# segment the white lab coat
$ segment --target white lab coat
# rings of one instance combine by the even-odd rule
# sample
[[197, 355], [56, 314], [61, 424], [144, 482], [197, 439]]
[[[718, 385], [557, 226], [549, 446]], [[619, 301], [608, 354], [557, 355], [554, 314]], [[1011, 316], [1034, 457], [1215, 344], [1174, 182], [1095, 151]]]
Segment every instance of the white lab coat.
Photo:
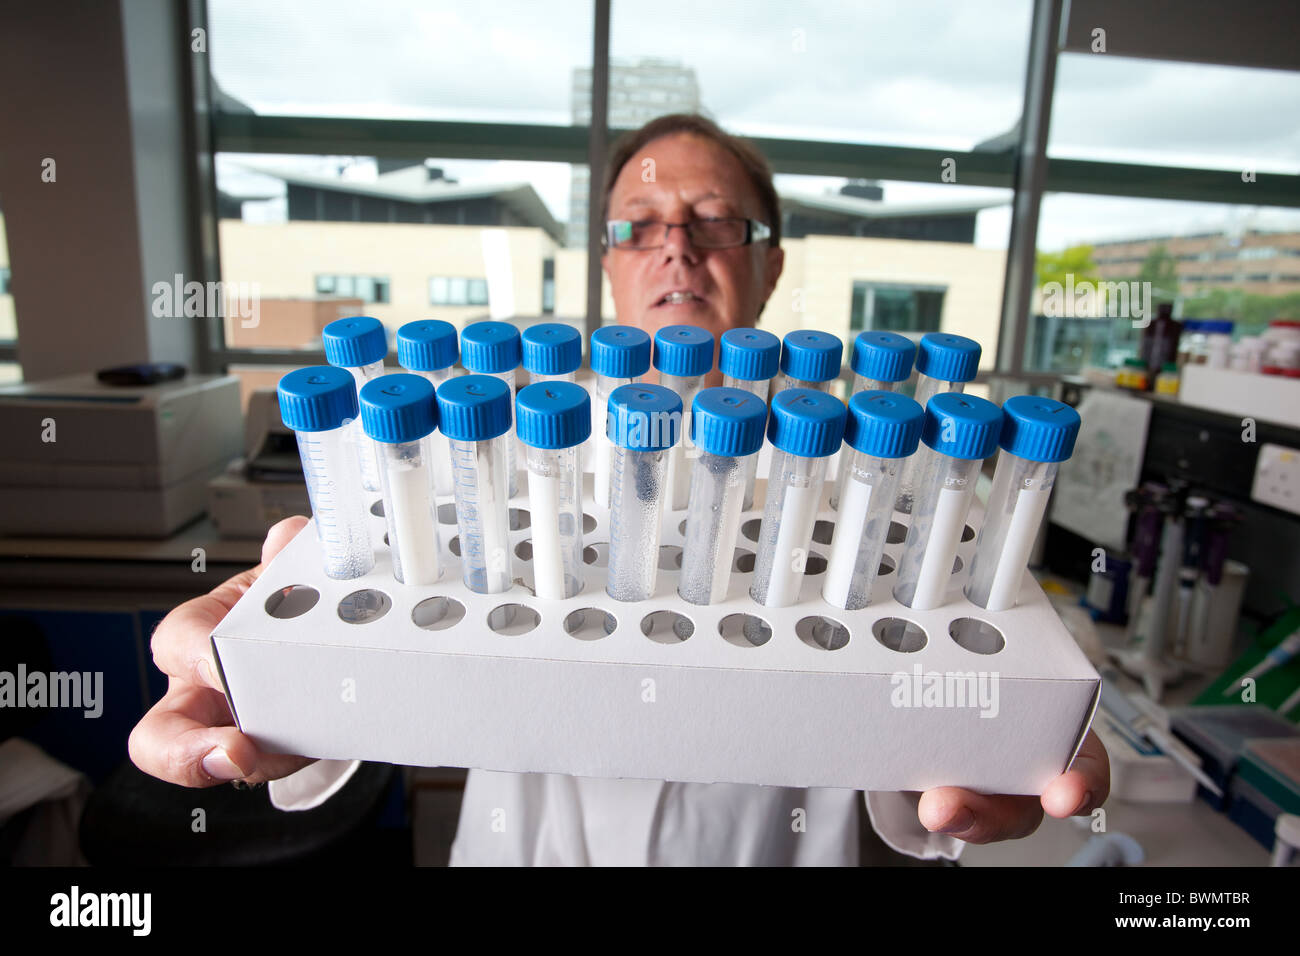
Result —
[[[899, 852], [923, 859], [956, 859], [965, 844], [947, 835], [928, 833], [917, 820], [917, 794], [826, 789], [807, 789], [574, 777], [560, 774], [525, 774], [471, 770], [468, 775], [451, 865], [854, 865], [858, 864], [858, 820], [855, 802], [863, 797], [874, 829], [884, 842]], [[320, 805], [345, 784], [360, 762], [319, 761], [269, 786], [272, 803], [282, 810], [304, 810]]]

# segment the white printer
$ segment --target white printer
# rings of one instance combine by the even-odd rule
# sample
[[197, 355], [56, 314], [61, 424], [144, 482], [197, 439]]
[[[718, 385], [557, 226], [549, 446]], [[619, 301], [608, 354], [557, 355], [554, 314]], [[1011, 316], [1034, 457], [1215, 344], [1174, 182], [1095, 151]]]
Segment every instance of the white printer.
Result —
[[0, 458], [0, 533], [15, 535], [49, 535], [87, 537], [165, 537], [205, 512], [208, 479], [222, 472], [230, 460], [240, 455], [243, 432], [238, 378], [231, 376], [191, 375], [153, 385], [105, 385], [90, 373], [0, 388], [0, 437], [5, 451]]

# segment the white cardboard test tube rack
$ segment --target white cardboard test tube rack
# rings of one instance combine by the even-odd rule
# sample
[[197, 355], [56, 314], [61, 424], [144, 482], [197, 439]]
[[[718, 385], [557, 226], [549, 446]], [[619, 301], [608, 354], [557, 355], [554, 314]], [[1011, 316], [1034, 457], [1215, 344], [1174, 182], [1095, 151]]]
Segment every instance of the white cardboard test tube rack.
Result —
[[[968, 530], [945, 607], [927, 611], [910, 610], [891, 598], [895, 572], [878, 576], [869, 608], [845, 612], [825, 604], [820, 595], [833, 512], [823, 506], [798, 606], [761, 608], [748, 596], [752, 572], [734, 571], [727, 602], [705, 607], [686, 604], [676, 594], [684, 511], [664, 517], [657, 596], [642, 603], [619, 603], [605, 593], [608, 515], [593, 505], [588, 475], [585, 588], [576, 598], [543, 602], [530, 594], [531, 562], [513, 557], [516, 585], [504, 595], [469, 592], [448, 549], [457, 528], [444, 498], [439, 528], [445, 574], [436, 586], [404, 586], [393, 581], [383, 517], [371, 517], [377, 564], [369, 575], [348, 581], [330, 580], [322, 573], [314, 524], [310, 524], [277, 556], [212, 634], [214, 649], [238, 726], [266, 750], [324, 758], [596, 776], [884, 790], [923, 790], [947, 784], [996, 793], [1036, 794], [1068, 767], [1091, 723], [1100, 681], [1031, 575], [1025, 574], [1018, 607], [1001, 613], [980, 610], [961, 596], [975, 541]], [[954, 640], [949, 627], [967, 617], [993, 625], [1005, 640], [1000, 652], [978, 654]], [[927, 638], [922, 649], [903, 653], [878, 641], [874, 630], [886, 618], [913, 622]], [[736, 546], [741, 567], [751, 568], [761, 511], [746, 512]], [[848, 642], [829, 651], [811, 634], [809, 618], [829, 618], [847, 630]], [[769, 641], [754, 647], [735, 625], [742, 613], [762, 619], [772, 628]], [[379, 618], [352, 624], [340, 616], [385, 600], [390, 604]], [[505, 632], [492, 629], [488, 617], [505, 604], [519, 606]], [[285, 615], [310, 602], [311, 590], [284, 594], [303, 585], [320, 595], [312, 607], [294, 617], [272, 617], [267, 603]], [[688, 618], [694, 631], [679, 641], [669, 619], [664, 610]], [[416, 624], [451, 606], [436, 624], [452, 622], [458, 604], [464, 616], [439, 630]], [[512, 548], [527, 554], [530, 528], [511, 531]], [[886, 544], [887, 562], [897, 566], [902, 544]], [[527, 511], [527, 498], [512, 500], [516, 513]], [[566, 620], [583, 624], [576, 635], [566, 630]]]

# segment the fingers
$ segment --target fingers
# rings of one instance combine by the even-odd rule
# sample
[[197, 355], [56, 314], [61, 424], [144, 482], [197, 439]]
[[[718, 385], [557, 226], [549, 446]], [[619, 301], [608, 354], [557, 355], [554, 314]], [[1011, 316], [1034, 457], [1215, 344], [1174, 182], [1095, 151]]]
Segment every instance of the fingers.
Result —
[[1043, 811], [1037, 796], [986, 795], [952, 787], [942, 787], [925, 792], [918, 803], [918, 816], [922, 825], [933, 832], [943, 832], [969, 843], [980, 844], [1025, 837], [1034, 832], [1042, 821]]
[[258, 783], [286, 776], [312, 762], [309, 758], [264, 753], [234, 726], [225, 698], [218, 692], [173, 680], [167, 694], [149, 711], [132, 732], [129, 739], [129, 752], [132, 760], [142, 771], [165, 781], [187, 787], [207, 787], [237, 779]]
[[1110, 786], [1110, 771], [1108, 755], [1101, 740], [1090, 730], [1069, 770], [1052, 781], [1044, 791], [1041, 798], [1042, 808], [1052, 816], [1060, 818], [1076, 815], [1088, 815], [1108, 798]]
[[262, 550], [262, 565], [268, 564], [302, 529], [310, 521], [308, 517], [299, 515], [285, 518], [269, 529]]

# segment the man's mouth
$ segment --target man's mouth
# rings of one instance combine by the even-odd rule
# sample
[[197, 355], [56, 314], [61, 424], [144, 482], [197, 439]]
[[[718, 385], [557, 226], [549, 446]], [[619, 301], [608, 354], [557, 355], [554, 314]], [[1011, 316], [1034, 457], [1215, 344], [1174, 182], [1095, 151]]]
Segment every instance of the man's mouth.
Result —
[[703, 298], [690, 291], [674, 291], [666, 294], [659, 299], [655, 304], [657, 306], [670, 305], [703, 304]]

